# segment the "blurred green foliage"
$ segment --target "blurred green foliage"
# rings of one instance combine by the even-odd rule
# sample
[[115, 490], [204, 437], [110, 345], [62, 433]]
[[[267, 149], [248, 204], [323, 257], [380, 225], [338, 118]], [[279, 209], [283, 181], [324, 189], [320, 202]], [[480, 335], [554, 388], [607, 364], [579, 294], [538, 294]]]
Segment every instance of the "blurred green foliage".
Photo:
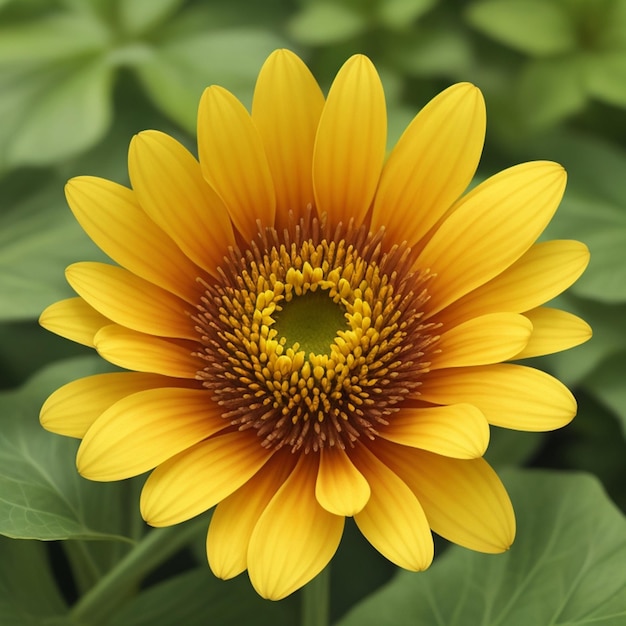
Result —
[[[454, 547], [434, 565], [429, 576], [416, 577], [407, 572], [398, 573], [395, 579], [340, 621], [338, 626], [378, 626], [384, 623], [400, 625], [423, 624], [511, 626], [573, 624], [623, 624], [624, 560], [626, 556], [626, 540], [622, 514], [605, 498], [599, 483], [590, 477], [547, 472], [514, 470], [502, 474], [513, 499], [528, 506], [520, 506], [518, 537], [510, 551], [498, 559]], [[571, 549], [585, 533], [590, 539], [579, 549]], [[554, 560], [559, 563], [559, 576], [555, 578]], [[571, 522], [565, 527], [558, 522], [565, 517]], [[554, 498], [556, 491], [562, 494], [557, 502]]]
[[[593, 260], [584, 276], [558, 303], [585, 318], [595, 330], [592, 342], [539, 362], [571, 386], [581, 401], [578, 418], [562, 432], [543, 435], [495, 431], [488, 457], [495, 466], [536, 466], [593, 472], [616, 503], [626, 510], [626, 326], [626, 2], [620, 0], [7, 0], [0, 0], [0, 415], [0, 534], [44, 540], [73, 538], [52, 556], [39, 543], [4, 539], [0, 544], [0, 623], [9, 625], [78, 624], [65, 607], [119, 564], [144, 531], [136, 510], [138, 482], [99, 486], [79, 478], [73, 467], [74, 442], [41, 431], [36, 414], [42, 401], [57, 385], [103, 367], [87, 350], [51, 336], [38, 328], [36, 318], [46, 305], [71, 294], [63, 278], [64, 267], [75, 261], [103, 258], [72, 218], [63, 198], [64, 181], [77, 174], [93, 174], [126, 183], [126, 152], [131, 135], [145, 128], [160, 128], [193, 147], [197, 101], [206, 85], [220, 83], [249, 104], [258, 69], [272, 49], [286, 46], [301, 54], [325, 88], [348, 55], [363, 51], [375, 62], [386, 88], [391, 146], [413, 115], [436, 93], [455, 81], [470, 80], [482, 88], [488, 108], [488, 136], [479, 178], [526, 159], [554, 159], [565, 165], [570, 177], [565, 200], [545, 237], [579, 239], [589, 244]], [[598, 566], [599, 555], [623, 549], [624, 521], [595, 482], [579, 474], [565, 477], [517, 470], [509, 478], [521, 523], [541, 507], [541, 523], [557, 537], [542, 562], [582, 573], [560, 592], [593, 597], [606, 579], [626, 585], [624, 565]], [[254, 597], [245, 579], [220, 587], [202, 563], [201, 549], [190, 551], [182, 577], [175, 566], [110, 619], [89, 624], [168, 624], [186, 614], [186, 624], [293, 623], [298, 604], [291, 598], [271, 609]], [[454, 549], [420, 579], [404, 573], [341, 623], [362, 625], [383, 603], [406, 602], [410, 624], [452, 623], [431, 612], [434, 600], [448, 606], [452, 597], [432, 590], [472, 568], [493, 579], [505, 561], [492, 561]], [[332, 609], [335, 619], [390, 578], [394, 570], [349, 527], [337, 557]], [[592, 603], [582, 607], [558, 597], [546, 600], [536, 582], [529, 587], [548, 617], [555, 602], [569, 608], [577, 624], [598, 623], [617, 626], [626, 623], [626, 602], [613, 598], [604, 612]], [[484, 602], [466, 589], [476, 621], [491, 625], [484, 606], [499, 606], [531, 574], [533, 542], [510, 555], [520, 579], [509, 578]], [[570, 546], [582, 544], [595, 553], [581, 566], [558, 537], [565, 532]], [[528, 624], [522, 603], [512, 603], [505, 625]], [[579, 511], [574, 494], [588, 498], [593, 511]], [[612, 533], [592, 544], [588, 539], [606, 528]], [[572, 530], [567, 519], [580, 520]]]

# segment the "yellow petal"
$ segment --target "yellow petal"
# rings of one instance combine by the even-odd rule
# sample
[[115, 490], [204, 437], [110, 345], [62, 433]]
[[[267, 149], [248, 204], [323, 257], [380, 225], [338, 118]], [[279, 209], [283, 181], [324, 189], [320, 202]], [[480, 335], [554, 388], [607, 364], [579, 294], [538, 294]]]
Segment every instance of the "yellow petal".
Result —
[[351, 461], [345, 450], [338, 448], [322, 448], [320, 458], [320, 466], [316, 481], [315, 494], [319, 504], [328, 511], [337, 515], [352, 516], [361, 511], [369, 499], [371, 491], [368, 482]]
[[455, 543], [473, 550], [488, 553], [498, 553], [508, 549], [515, 538], [515, 517], [509, 497], [497, 475], [484, 459], [461, 460], [441, 456], [424, 451], [398, 446], [390, 446], [380, 448], [379, 453], [384, 460], [406, 483], [421, 502], [431, 527], [438, 534]]
[[331, 87], [320, 119], [313, 156], [313, 178], [318, 214], [327, 213], [331, 227], [342, 221], [345, 225], [353, 218], [357, 226], [361, 224], [372, 201], [379, 179], [385, 154], [387, 125], [384, 93], [380, 79], [371, 61], [363, 55], [355, 55], [349, 59], [339, 71]]
[[142, 332], [163, 337], [198, 339], [199, 335], [194, 329], [194, 323], [188, 314], [189, 305], [172, 293], [144, 280], [122, 268], [101, 263], [90, 262], [72, 264], [66, 271], [66, 278], [74, 290], [92, 307], [117, 324]]
[[56, 390], [46, 401], [42, 407], [40, 415], [40, 422], [45, 429], [66, 436], [82, 438], [93, 423], [104, 411], [123, 398], [139, 391], [161, 387], [168, 387], [193, 384], [182, 379], [174, 379], [152, 374], [133, 372], [115, 372], [95, 375], [73, 381]]
[[451, 214], [436, 231], [419, 256], [414, 266], [421, 270], [429, 270], [435, 275], [428, 283], [429, 297], [427, 312], [431, 315], [502, 272], [519, 258], [532, 245], [551, 219], [561, 199], [566, 184], [566, 173], [560, 165], [549, 162], [530, 162], [510, 168], [488, 179], [459, 201]]
[[432, 357], [431, 369], [435, 369], [481, 365], [502, 362], [519, 353], [527, 343], [533, 330], [532, 324], [526, 316], [513, 313], [492, 313], [466, 321], [444, 332], [435, 346], [437, 351]]
[[70, 180], [66, 186], [67, 201], [77, 220], [93, 241], [115, 261], [133, 273], [169, 291], [194, 304], [198, 302], [204, 288], [195, 280], [203, 272], [187, 258], [166, 233], [153, 222], [140, 207], [133, 191], [110, 181], [93, 177], [78, 177]]
[[560, 310], [544, 307], [539, 307], [523, 314], [533, 323], [533, 332], [527, 345], [522, 351], [515, 355], [515, 359], [529, 358], [557, 352], [569, 349], [585, 342], [592, 337], [592, 329], [584, 320], [570, 313]]
[[517, 261], [503, 272], [454, 303], [440, 314], [445, 323], [454, 325], [466, 319], [493, 312], [504, 311], [519, 313], [532, 309], [554, 298], [574, 283], [583, 272], [589, 261], [589, 250], [582, 242], [567, 240], [554, 240], [535, 244]]
[[207, 510], [237, 490], [261, 469], [273, 454], [262, 447], [256, 434], [241, 432], [231, 432], [216, 436], [201, 442], [159, 465], [150, 475], [143, 488], [140, 501], [141, 514], [149, 524], [160, 527], [182, 522]]
[[304, 585], [317, 575], [328, 563], [338, 547], [343, 531], [344, 517], [331, 514], [319, 505], [315, 497], [315, 485], [318, 465], [314, 458], [303, 454], [294, 469], [265, 509], [253, 531], [248, 552], [248, 569], [251, 582], [258, 593], [263, 597], [274, 600], [282, 599]]
[[462, 194], [470, 183], [477, 168], [484, 141], [486, 121], [485, 104], [480, 90], [468, 83], [460, 83], [445, 90], [424, 107], [407, 128], [392, 151], [383, 169], [373, 208], [371, 228], [374, 232], [384, 226], [394, 242], [406, 241], [412, 246], [420, 240]]
[[255, 89], [252, 107], [252, 118], [262, 138], [276, 191], [276, 222], [279, 229], [288, 225], [288, 212], [292, 210], [296, 219], [304, 215], [307, 206], [314, 206], [312, 175], [313, 146], [319, 120], [324, 103], [324, 97], [315, 79], [307, 67], [294, 53], [283, 49], [271, 54], [260, 71]]
[[275, 195], [273, 182], [260, 136], [244, 106], [229, 91], [217, 86], [206, 88], [200, 102], [198, 116], [198, 147], [202, 173], [209, 184], [214, 188], [224, 201], [233, 223], [247, 242], [256, 240], [258, 219], [263, 226], [273, 226], [275, 214]]
[[224, 202], [203, 178], [199, 163], [187, 149], [169, 135], [155, 131], [145, 131], [135, 136], [130, 146], [129, 159], [129, 172], [132, 185], [142, 207], [154, 222], [166, 232], [192, 261], [213, 275], [217, 274], [216, 268], [221, 264], [229, 246], [235, 243], [233, 230]]
[[191, 342], [185, 343], [181, 340], [168, 340], [155, 337], [134, 331], [115, 325], [110, 325], [101, 329], [94, 338], [95, 347], [101, 356], [110, 362], [126, 369], [159, 374], [176, 378], [185, 378], [194, 379], [197, 373], [203, 366], [202, 360], [193, 354], [195, 347]]
[[559, 381], [544, 372], [524, 366], [509, 364], [496, 364], [476, 367], [433, 371], [428, 374], [419, 390], [419, 399], [438, 404], [470, 403], [477, 407], [485, 416], [490, 424], [518, 430], [537, 431], [546, 431], [560, 428], [572, 420], [576, 412], [576, 401], [567, 388]]
[[59, 301], [47, 307], [42, 313], [39, 319], [39, 324], [47, 330], [65, 338], [90, 347], [94, 347], [94, 338], [97, 332], [103, 327], [110, 324], [111, 320], [105, 317], [95, 310], [81, 298], [72, 298]]
[[229, 426], [229, 422], [220, 417], [219, 408], [210, 398], [210, 393], [203, 389], [158, 388], [138, 392], [123, 398], [109, 408], [94, 422], [85, 435], [77, 453], [77, 466], [81, 475], [92, 480], [105, 481], [120, 480], [141, 474], [217, 432]]
[[215, 575], [223, 579], [229, 579], [243, 572], [247, 567], [247, 556], [251, 535], [263, 511], [294, 468], [297, 457], [292, 454], [279, 454], [274, 455], [252, 478], [236, 491], [218, 504], [212, 516], [207, 537], [207, 554], [210, 567]]
[[400, 567], [413, 571], [421, 571], [427, 569], [431, 563], [434, 555], [434, 547], [429, 525], [421, 505], [409, 487], [383, 462], [363, 446], [355, 448], [354, 461], [367, 479], [371, 487], [371, 496], [365, 508], [354, 517], [358, 527], [371, 544], [385, 557]]
[[380, 427], [379, 435], [387, 440], [407, 446], [419, 448], [443, 455], [458, 458], [476, 458], [483, 455], [489, 443], [489, 425], [484, 415], [474, 406], [467, 404], [457, 404], [448, 406], [418, 408], [406, 407], [389, 417], [389, 425]]

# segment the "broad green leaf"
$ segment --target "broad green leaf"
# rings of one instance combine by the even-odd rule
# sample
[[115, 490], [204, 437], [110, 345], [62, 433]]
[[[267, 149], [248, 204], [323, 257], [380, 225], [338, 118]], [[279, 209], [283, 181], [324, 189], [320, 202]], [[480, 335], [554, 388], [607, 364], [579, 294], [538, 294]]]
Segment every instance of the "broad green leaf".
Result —
[[576, 50], [576, 33], [572, 20], [558, 3], [547, 0], [480, 0], [470, 5], [466, 15], [471, 25], [502, 43], [532, 56], [547, 56]]
[[110, 42], [112, 35], [104, 25], [86, 13], [55, 13], [36, 20], [17, 24], [4, 24], [0, 30], [0, 65], [21, 64], [37, 61], [47, 63], [91, 53], [104, 49]]
[[137, 511], [122, 509], [122, 503], [126, 494], [125, 483], [94, 483], [81, 478], [75, 467], [76, 440], [49, 433], [42, 428], [38, 419], [39, 409], [48, 395], [66, 382], [103, 371], [107, 367], [99, 358], [84, 357], [56, 363], [45, 368], [16, 391], [6, 391], [0, 394], [0, 494], [0, 533], [13, 538], [50, 540], [55, 539], [90, 539], [129, 540], [121, 534], [130, 517], [136, 518]]
[[454, 547], [437, 559], [431, 569], [423, 573], [400, 572], [392, 582], [359, 605], [339, 622], [339, 626], [465, 626], [476, 624], [495, 626], [600, 626], [622, 626], [626, 619], [626, 519], [607, 497], [596, 478], [583, 474], [570, 474], [542, 471], [517, 470], [502, 473], [513, 502], [518, 520], [518, 536], [509, 552], [499, 555], [485, 555]]
[[162, 22], [175, 13], [178, 8], [182, 4], [182, 0], [118, 0], [119, 14], [122, 29], [126, 32], [135, 35], [139, 35], [146, 32]]
[[413, 22], [429, 11], [437, 2], [437, 0], [384, 0], [378, 4], [377, 10], [378, 18], [384, 26], [396, 29], [405, 29]]
[[222, 581], [213, 577], [208, 566], [204, 565], [196, 569], [149, 588], [134, 599], [111, 618], [109, 626], [170, 626], [177, 624], [188, 626], [204, 626], [210, 624], [218, 626], [238, 626], [248, 624], [256, 626], [290, 626], [297, 621], [292, 604], [288, 601], [270, 603], [261, 599], [253, 590], [247, 578], [242, 576], [230, 581]]
[[78, 66], [65, 66], [56, 72], [53, 81], [49, 75], [39, 74], [31, 79], [39, 81], [37, 92], [29, 102], [11, 139], [8, 144], [6, 157], [8, 164], [13, 166], [24, 165], [40, 166], [48, 165], [86, 150], [101, 139], [110, 125], [112, 115], [110, 97], [113, 67], [97, 58], [81, 62]]
[[3, 201], [10, 205], [0, 214], [0, 321], [36, 319], [43, 309], [54, 301], [75, 295], [64, 280], [64, 268], [71, 263], [80, 260], [104, 260], [104, 255], [95, 246], [75, 221], [62, 196], [62, 181], [57, 184], [47, 183], [42, 188], [26, 196], [14, 193], [9, 184], [5, 185]]
[[609, 358], [588, 377], [584, 384], [586, 389], [592, 393], [603, 405], [611, 409], [620, 420], [623, 433], [626, 438], [626, 386], [625, 382], [626, 362], [626, 352], [621, 352]]
[[284, 45], [284, 41], [268, 31], [250, 28], [238, 28], [190, 35], [174, 39], [157, 47], [152, 57], [136, 67], [139, 77], [155, 105], [189, 132], [195, 135], [197, 110], [200, 97], [205, 88], [212, 84], [219, 84], [227, 88], [245, 102], [249, 102], [259, 69], [267, 56], [275, 49]]
[[33, 541], [19, 541], [0, 537], [0, 552], [3, 556], [0, 560], [0, 616], [3, 624], [7, 626], [70, 626], [69, 618], [65, 617], [67, 609], [56, 585], [44, 543]]
[[322, 46], [342, 42], [363, 33], [368, 27], [368, 19], [366, 15], [359, 12], [354, 8], [346, 4], [326, 1], [312, 3], [307, 5], [288, 22], [288, 32], [296, 42], [306, 45]]
[[583, 109], [587, 101], [582, 74], [582, 66], [580, 60], [574, 56], [562, 57], [532, 61], [520, 75], [517, 87], [517, 102], [519, 111], [529, 128], [536, 131], [544, 129], [559, 122]]
[[604, 102], [618, 106], [626, 107], [626, 44], [623, 49], [613, 51], [590, 54], [586, 57], [585, 74], [586, 87], [590, 95]]

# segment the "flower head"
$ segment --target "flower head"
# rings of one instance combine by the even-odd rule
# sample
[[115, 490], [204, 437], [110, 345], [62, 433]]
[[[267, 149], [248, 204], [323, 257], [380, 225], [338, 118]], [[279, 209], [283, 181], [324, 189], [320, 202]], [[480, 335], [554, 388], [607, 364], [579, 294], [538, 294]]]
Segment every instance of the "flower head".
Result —
[[66, 198], [81, 226], [117, 264], [77, 263], [67, 269], [67, 279], [79, 296], [51, 305], [40, 320], [51, 331], [95, 348], [103, 358], [128, 371], [93, 376], [70, 383], [54, 393], [42, 408], [41, 423], [51, 431], [82, 439], [77, 460], [80, 473], [93, 480], [119, 480], [152, 470], [141, 493], [141, 513], [152, 526], [174, 525], [217, 505], [208, 530], [207, 555], [214, 574], [227, 579], [247, 569], [257, 592], [274, 600], [288, 595], [314, 577], [334, 556], [348, 515], [376, 549], [403, 569], [424, 570], [433, 559], [432, 531], [468, 548], [486, 552], [506, 551], [515, 534], [514, 512], [501, 482], [483, 458], [492, 425], [522, 430], [551, 430], [567, 424], [577, 411], [573, 396], [560, 382], [540, 371], [512, 361], [567, 349], [589, 338], [589, 326], [571, 314], [542, 306], [576, 280], [588, 263], [587, 247], [576, 241], [536, 241], [559, 205], [567, 176], [554, 162], [528, 162], [497, 174], [463, 195], [475, 172], [484, 140], [485, 114], [481, 92], [469, 83], [456, 84], [439, 95], [417, 115], [386, 159], [386, 106], [379, 77], [367, 57], [355, 55], [341, 68], [325, 99], [305, 64], [291, 52], [273, 52], [259, 74], [251, 115], [229, 91], [210, 86], [201, 99], [198, 120], [198, 161], [175, 139], [155, 131], [142, 132], [130, 143], [129, 168], [132, 190], [104, 179], [81, 177], [68, 182]]

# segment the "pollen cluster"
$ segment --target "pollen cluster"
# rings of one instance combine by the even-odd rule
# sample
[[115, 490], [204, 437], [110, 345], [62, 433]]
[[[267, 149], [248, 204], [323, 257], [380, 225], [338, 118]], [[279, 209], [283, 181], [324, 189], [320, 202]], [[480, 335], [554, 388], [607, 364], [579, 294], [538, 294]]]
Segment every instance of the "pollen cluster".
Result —
[[[340, 228], [329, 237], [314, 219], [285, 230], [282, 235], [273, 229], [265, 229], [245, 253], [233, 248], [219, 271], [220, 278], [207, 286], [195, 319], [202, 347], [199, 353], [206, 365], [197, 375], [223, 410], [223, 417], [239, 430], [255, 428], [265, 448], [287, 447], [308, 452], [334, 446], [344, 448], [363, 435], [373, 440], [380, 425], [385, 425], [409, 392], [414, 391], [429, 366], [427, 353], [435, 339], [432, 326], [421, 323], [423, 305], [427, 297], [426, 277], [409, 272], [411, 257], [409, 248], [396, 246], [384, 252], [382, 232], [371, 236], [362, 228]], [[282, 331], [281, 316], [299, 298], [307, 298], [307, 306], [298, 308], [301, 319], [297, 321], [307, 342]], [[318, 310], [336, 306], [344, 321], [335, 329], [318, 326]]]

